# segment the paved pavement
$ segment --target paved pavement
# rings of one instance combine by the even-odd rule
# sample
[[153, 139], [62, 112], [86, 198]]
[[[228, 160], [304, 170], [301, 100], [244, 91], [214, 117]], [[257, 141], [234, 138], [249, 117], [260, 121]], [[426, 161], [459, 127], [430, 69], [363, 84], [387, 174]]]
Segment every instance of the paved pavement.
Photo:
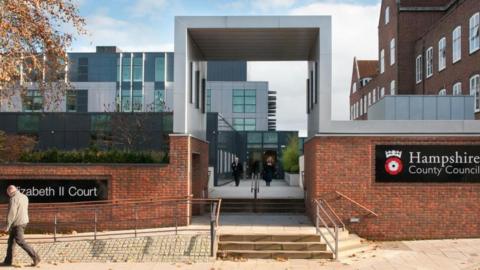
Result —
[[[373, 249], [336, 262], [321, 260], [290, 260], [286, 261], [264, 260], [216, 261], [209, 259], [203, 253], [203, 258], [196, 261], [181, 255], [182, 248], [172, 250], [170, 254], [178, 254], [178, 260], [169, 262], [162, 262], [162, 259], [152, 259], [156, 262], [135, 263], [131, 262], [120, 262], [116, 263], [112, 261], [105, 263], [99, 263], [100, 259], [94, 256], [87, 257], [94, 263], [62, 263], [45, 261], [39, 268], [43, 269], [68, 270], [115, 270], [132, 269], [144, 270], [163, 269], [206, 269], [210, 270], [261, 269], [313, 269], [340, 269], [385, 270], [396, 269], [400, 270], [417, 269], [429, 269], [442, 270], [446, 269], [461, 270], [480, 270], [480, 239], [461, 239], [457, 240], [438, 240], [416, 241], [388, 242], [372, 243]], [[104, 253], [108, 250], [114, 251], [120, 254], [126, 254], [121, 246], [104, 245]], [[182, 251], [188, 250], [186, 242], [193, 243], [185, 237]], [[167, 256], [157, 255], [161, 258], [171, 258], [175, 255]], [[152, 254], [143, 258], [151, 258], [156, 256]], [[131, 242], [125, 241], [123, 245], [128, 246]], [[76, 248], [81, 250], [81, 246]]]
[[[285, 199], [289, 198], [294, 199], [299, 199], [304, 198], [304, 190], [298, 186], [290, 186], [282, 179], [278, 180], [274, 180], [271, 182], [271, 186], [267, 187], [265, 181], [262, 179], [258, 179], [260, 185], [259, 189], [258, 198], [262, 199], [266, 199], [279, 198]], [[239, 186], [236, 188], [234, 181], [228, 184], [223, 186], [210, 187], [208, 193], [210, 198], [245, 198], [252, 199], [254, 195], [251, 190], [252, 184], [252, 179], [242, 179]]]

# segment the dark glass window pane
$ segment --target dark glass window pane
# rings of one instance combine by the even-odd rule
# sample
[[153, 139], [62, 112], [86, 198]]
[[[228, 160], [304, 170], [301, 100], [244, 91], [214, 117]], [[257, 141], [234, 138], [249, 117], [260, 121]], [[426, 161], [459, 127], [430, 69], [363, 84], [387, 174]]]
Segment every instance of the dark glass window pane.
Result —
[[236, 113], [244, 113], [244, 105], [234, 105], [233, 108], [233, 112]]
[[266, 144], [277, 144], [278, 138], [278, 134], [274, 132], [268, 132], [263, 134], [263, 143]]
[[262, 133], [248, 133], [247, 136], [247, 142], [250, 144], [261, 144], [262, 142]]
[[29, 114], [31, 115], [19, 115], [17, 119], [17, 128], [19, 133], [37, 133], [39, 129], [40, 116], [38, 115], [33, 115]]
[[158, 56], [160, 57], [155, 57], [155, 81], [157, 82], [166, 80], [165, 79], [165, 60], [164, 56]]
[[255, 113], [256, 111], [256, 105], [245, 105], [245, 113]]

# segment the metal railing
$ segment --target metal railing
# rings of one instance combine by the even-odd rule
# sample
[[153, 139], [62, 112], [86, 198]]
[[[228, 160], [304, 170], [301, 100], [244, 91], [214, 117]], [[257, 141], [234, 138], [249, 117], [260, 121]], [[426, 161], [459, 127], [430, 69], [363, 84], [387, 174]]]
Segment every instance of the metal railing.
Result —
[[338, 191], [334, 191], [337, 195], [347, 200], [358, 207], [365, 211], [369, 214], [374, 215], [372, 216], [378, 217], [378, 214], [358, 202]]
[[[199, 199], [189, 197], [185, 198], [172, 198], [144, 200], [134, 200], [99, 202], [44, 204], [29, 204], [30, 222], [26, 230], [31, 233], [43, 233], [39, 236], [37, 235], [31, 240], [44, 242], [53, 240], [55, 242], [62, 240], [84, 240], [91, 239], [96, 240], [100, 237], [106, 238], [111, 237], [127, 237], [159, 233], [172, 233], [176, 235], [181, 231], [209, 232], [211, 244], [210, 252], [214, 257], [217, 241], [217, 234], [221, 204], [221, 199]], [[189, 228], [193, 217], [198, 217], [202, 223], [204, 217], [208, 217], [208, 222], [194, 228]], [[8, 205], [0, 205], [0, 214], [6, 214]]]
[[[331, 209], [327, 202], [322, 199], [314, 199], [315, 211], [316, 215], [315, 216], [315, 224], [317, 233], [323, 238], [326, 244], [330, 249], [334, 255], [334, 259], [337, 260], [339, 251], [338, 247], [339, 237], [339, 226], [330, 215], [325, 208], [327, 207]], [[322, 232], [321, 227], [325, 228], [326, 233]], [[328, 222], [324, 219], [327, 218]], [[333, 227], [333, 233], [331, 228]], [[343, 227], [344, 229], [344, 225], [342, 222]], [[328, 235], [331, 237], [329, 239]]]
[[260, 191], [260, 187], [259, 174], [257, 173], [252, 173], [251, 191], [251, 193], [254, 193], [254, 199], [257, 199], [258, 195], [258, 194]]

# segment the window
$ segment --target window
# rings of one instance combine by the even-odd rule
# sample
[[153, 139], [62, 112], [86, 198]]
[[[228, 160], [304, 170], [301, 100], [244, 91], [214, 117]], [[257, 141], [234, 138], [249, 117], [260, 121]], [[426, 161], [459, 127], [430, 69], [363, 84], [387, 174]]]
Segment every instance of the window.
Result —
[[387, 6], [385, 9], [385, 16], [384, 21], [385, 19], [385, 25], [389, 23], [390, 19], [390, 7]]
[[372, 103], [372, 96], [370, 91], [368, 94], [368, 105], [369, 107]]
[[363, 115], [363, 104], [361, 100], [360, 101], [359, 103], [360, 107], [360, 115]]
[[143, 65], [143, 58], [141, 57], [134, 57], [133, 60], [133, 81], [140, 82], [143, 80], [143, 75], [142, 71]]
[[461, 58], [461, 26], [459, 26], [455, 28], [452, 34], [452, 63], [454, 63], [458, 62]]
[[384, 59], [385, 61], [384, 57], [385, 59], [385, 52], [382, 48], [380, 55], [380, 73], [382, 73], [383, 74], [385, 70], [385, 64]]
[[207, 89], [207, 93], [206, 108], [207, 112], [211, 112], [212, 111], [211, 108], [211, 89]]
[[472, 53], [476, 51], [480, 48], [480, 36], [479, 32], [480, 22], [480, 13], [476, 13], [470, 18], [469, 27], [470, 30], [469, 35], [469, 43], [470, 53]]
[[352, 93], [355, 93], [357, 89], [356, 84], [356, 82], [354, 82], [352, 86]]
[[68, 90], [66, 94], [66, 112], [77, 112], [77, 92], [73, 90]]
[[245, 123], [245, 127], [244, 130], [247, 131], [252, 131], [256, 130], [256, 119], [254, 118], [246, 118], [244, 122]]
[[475, 112], [479, 112], [480, 110], [480, 75], [477, 74], [477, 75], [472, 76], [470, 79], [470, 95], [473, 95], [475, 98]]
[[143, 103], [143, 97], [142, 90], [133, 90], [132, 105], [133, 111], [137, 112], [142, 111]]
[[382, 87], [380, 92], [380, 96], [383, 97], [385, 96], [385, 89], [386, 88]]
[[156, 82], [160, 82], [165, 81], [165, 58], [162, 54], [162, 56], [155, 57], [154, 64], [155, 62], [155, 71], [154, 78]]
[[131, 58], [129, 57], [123, 57], [122, 60], [122, 81], [127, 82], [131, 81]]
[[23, 111], [26, 112], [39, 112], [43, 111], [43, 97], [41, 92], [37, 90], [28, 90], [24, 98], [23, 99]]
[[154, 111], [157, 112], [163, 112], [165, 108], [165, 90], [160, 90], [156, 89], [155, 91], [154, 89]]
[[27, 133], [31, 134], [32, 133], [36, 133], [39, 131], [40, 119], [40, 115], [25, 114], [21, 115], [18, 116], [17, 121], [17, 125], [18, 133]]
[[356, 108], [355, 112], [356, 114], [356, 118], [360, 117], [359, 116], [359, 103], [357, 100], [356, 104]]
[[390, 84], [390, 95], [396, 95], [396, 84], [395, 80], [392, 80]]
[[416, 82], [417, 84], [421, 82], [423, 78], [423, 59], [422, 55], [418, 55], [416, 59]]
[[446, 96], [447, 94], [446, 89], [441, 89], [438, 94], [438, 95], [442, 96]]
[[426, 54], [426, 77], [428, 78], [432, 76], [433, 74], [433, 47], [431, 47], [427, 49]]
[[232, 101], [233, 99], [233, 112], [236, 113], [255, 113], [256, 111], [256, 90], [252, 89], [242, 90], [244, 89], [234, 89], [232, 95], [233, 93]]
[[460, 82], [456, 83], [455, 83], [452, 90], [453, 93], [451, 94], [456, 95], [462, 95], [462, 83]]
[[395, 39], [392, 39], [390, 42], [390, 65], [393, 65], [395, 62], [395, 56], [396, 44]]
[[350, 119], [353, 120], [354, 119], [353, 112], [353, 107], [351, 104], [350, 109]]
[[87, 82], [88, 80], [88, 58], [84, 57], [78, 59], [77, 76], [78, 76], [77, 80], [81, 82]]
[[367, 96], [364, 96], [363, 100], [364, 104], [364, 108], [367, 113], [368, 106], [367, 101]]
[[446, 68], [446, 38], [444, 37], [440, 39], [438, 43], [438, 70], [440, 71]]
[[375, 103], [377, 98], [377, 93], [376, 89], [373, 89], [373, 101], [371, 102]]

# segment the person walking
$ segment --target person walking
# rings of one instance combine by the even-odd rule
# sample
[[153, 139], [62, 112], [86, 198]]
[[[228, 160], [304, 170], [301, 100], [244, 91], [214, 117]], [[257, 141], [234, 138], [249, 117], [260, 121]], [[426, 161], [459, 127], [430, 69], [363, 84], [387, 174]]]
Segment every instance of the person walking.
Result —
[[267, 160], [263, 169], [263, 177], [266, 182], [266, 186], [270, 186], [275, 170], [273, 159], [270, 155], [267, 159]]
[[235, 157], [234, 161], [231, 165], [232, 174], [235, 181], [235, 186], [239, 186], [240, 181], [240, 177], [242, 176], [243, 171], [243, 167], [241, 163], [239, 162], [239, 158], [237, 157]]
[[4, 260], [4, 265], [12, 265], [14, 248], [15, 243], [19, 245], [33, 260], [32, 266], [36, 266], [41, 262], [40, 258], [33, 248], [29, 245], [27, 243], [24, 238], [24, 230], [29, 222], [28, 211], [28, 203], [29, 205], [28, 197], [17, 190], [16, 186], [10, 185], [7, 189], [7, 193], [10, 198], [7, 217], [7, 223], [4, 228], [4, 232], [9, 234], [6, 256]]

